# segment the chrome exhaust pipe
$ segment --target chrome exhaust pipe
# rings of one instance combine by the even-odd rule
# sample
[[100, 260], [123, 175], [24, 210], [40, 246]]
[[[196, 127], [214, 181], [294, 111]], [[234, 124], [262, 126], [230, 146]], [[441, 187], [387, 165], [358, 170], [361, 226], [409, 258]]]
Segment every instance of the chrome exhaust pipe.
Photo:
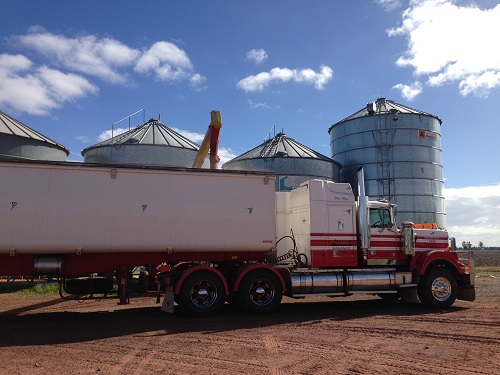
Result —
[[366, 260], [368, 250], [370, 247], [370, 233], [368, 205], [368, 198], [365, 191], [365, 184], [363, 167], [360, 167], [357, 172], [358, 182], [358, 214], [359, 230], [361, 237], [361, 249]]

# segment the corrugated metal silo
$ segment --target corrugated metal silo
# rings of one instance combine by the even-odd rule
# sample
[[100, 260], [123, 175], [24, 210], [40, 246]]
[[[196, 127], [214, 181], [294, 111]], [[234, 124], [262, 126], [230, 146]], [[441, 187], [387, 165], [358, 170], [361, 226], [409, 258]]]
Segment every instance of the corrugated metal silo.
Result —
[[59, 144], [30, 128], [19, 121], [0, 111], [0, 158], [17, 158], [37, 160], [64, 161], [69, 154], [69, 150]]
[[339, 177], [340, 165], [329, 158], [301, 144], [293, 139], [288, 137], [282, 132], [258, 146], [224, 164], [221, 169], [238, 170], [248, 170], [273, 172], [277, 175], [276, 186], [276, 191], [286, 191], [297, 187], [306, 180], [316, 178], [327, 179], [339, 182]]
[[446, 227], [443, 190], [442, 157], [440, 128], [441, 120], [436, 116], [404, 106], [384, 98], [379, 98], [376, 102], [370, 103], [364, 108], [343, 120], [332, 125], [329, 129], [332, 153], [332, 159], [341, 164], [340, 181], [349, 183], [357, 190], [356, 170], [362, 165], [364, 169], [367, 195], [372, 199], [384, 198], [393, 203], [397, 204], [396, 215], [397, 222], [410, 221], [417, 223], [425, 223], [436, 222], [441, 229]]
[[162, 124], [158, 120], [152, 119], [147, 122], [112, 138], [87, 148], [81, 152], [85, 162], [93, 163], [130, 164], [187, 167], [191, 167], [200, 147], [195, 143]]

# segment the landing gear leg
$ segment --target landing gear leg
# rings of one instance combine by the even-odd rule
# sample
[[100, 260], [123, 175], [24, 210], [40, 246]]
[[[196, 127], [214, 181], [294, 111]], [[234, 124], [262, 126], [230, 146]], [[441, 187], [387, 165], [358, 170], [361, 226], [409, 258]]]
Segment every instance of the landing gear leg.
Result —
[[118, 305], [122, 305], [129, 304], [130, 302], [128, 290], [128, 285], [129, 269], [127, 265], [122, 265], [118, 271], [117, 270], [118, 290], [119, 301]]

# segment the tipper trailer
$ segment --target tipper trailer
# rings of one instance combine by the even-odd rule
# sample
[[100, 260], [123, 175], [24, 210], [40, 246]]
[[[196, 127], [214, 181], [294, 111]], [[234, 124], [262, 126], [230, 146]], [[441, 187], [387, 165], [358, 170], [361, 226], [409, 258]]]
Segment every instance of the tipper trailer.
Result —
[[451, 247], [447, 232], [431, 224], [417, 225], [407, 221], [397, 228], [394, 217], [394, 205], [384, 201], [369, 201], [364, 192], [362, 168], [359, 172], [359, 196], [356, 200], [350, 184], [312, 179], [291, 192], [275, 192], [275, 177], [272, 173], [142, 166], [102, 165], [79, 163], [0, 160], [1, 199], [0, 218], [0, 276], [26, 276], [45, 275], [59, 277], [64, 290], [81, 298], [83, 294], [108, 293], [111, 279], [99, 276], [115, 272], [120, 303], [128, 303], [127, 281], [132, 269], [139, 266], [158, 265], [157, 282], [166, 291], [162, 309], [171, 312], [175, 301], [189, 314], [198, 316], [216, 313], [226, 301], [238, 303], [248, 311], [263, 312], [272, 310], [280, 304], [283, 295], [298, 298], [314, 295], [343, 296], [359, 293], [377, 294], [383, 298], [415, 302], [419, 299], [428, 306], [444, 308], [452, 305], [456, 299], [474, 301], [474, 267], [470, 252], [458, 252], [452, 240]]

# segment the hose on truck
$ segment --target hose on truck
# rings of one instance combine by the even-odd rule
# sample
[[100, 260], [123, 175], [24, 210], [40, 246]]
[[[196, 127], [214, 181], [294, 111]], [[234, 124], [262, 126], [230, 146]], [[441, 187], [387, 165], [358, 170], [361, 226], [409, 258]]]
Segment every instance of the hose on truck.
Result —
[[[299, 254], [293, 232], [291, 229], [291, 235], [286, 235], [282, 237], [276, 241], [276, 245], [281, 241], [286, 238], [292, 239], [293, 244], [293, 248], [288, 251], [287, 253], [275, 258], [270, 259], [266, 259], [266, 263], [274, 264], [283, 261], [287, 259], [292, 259], [296, 266], [301, 267], [307, 264], [307, 256], [302, 253]], [[301, 259], [302, 257], [306, 259], [304, 263]]]

